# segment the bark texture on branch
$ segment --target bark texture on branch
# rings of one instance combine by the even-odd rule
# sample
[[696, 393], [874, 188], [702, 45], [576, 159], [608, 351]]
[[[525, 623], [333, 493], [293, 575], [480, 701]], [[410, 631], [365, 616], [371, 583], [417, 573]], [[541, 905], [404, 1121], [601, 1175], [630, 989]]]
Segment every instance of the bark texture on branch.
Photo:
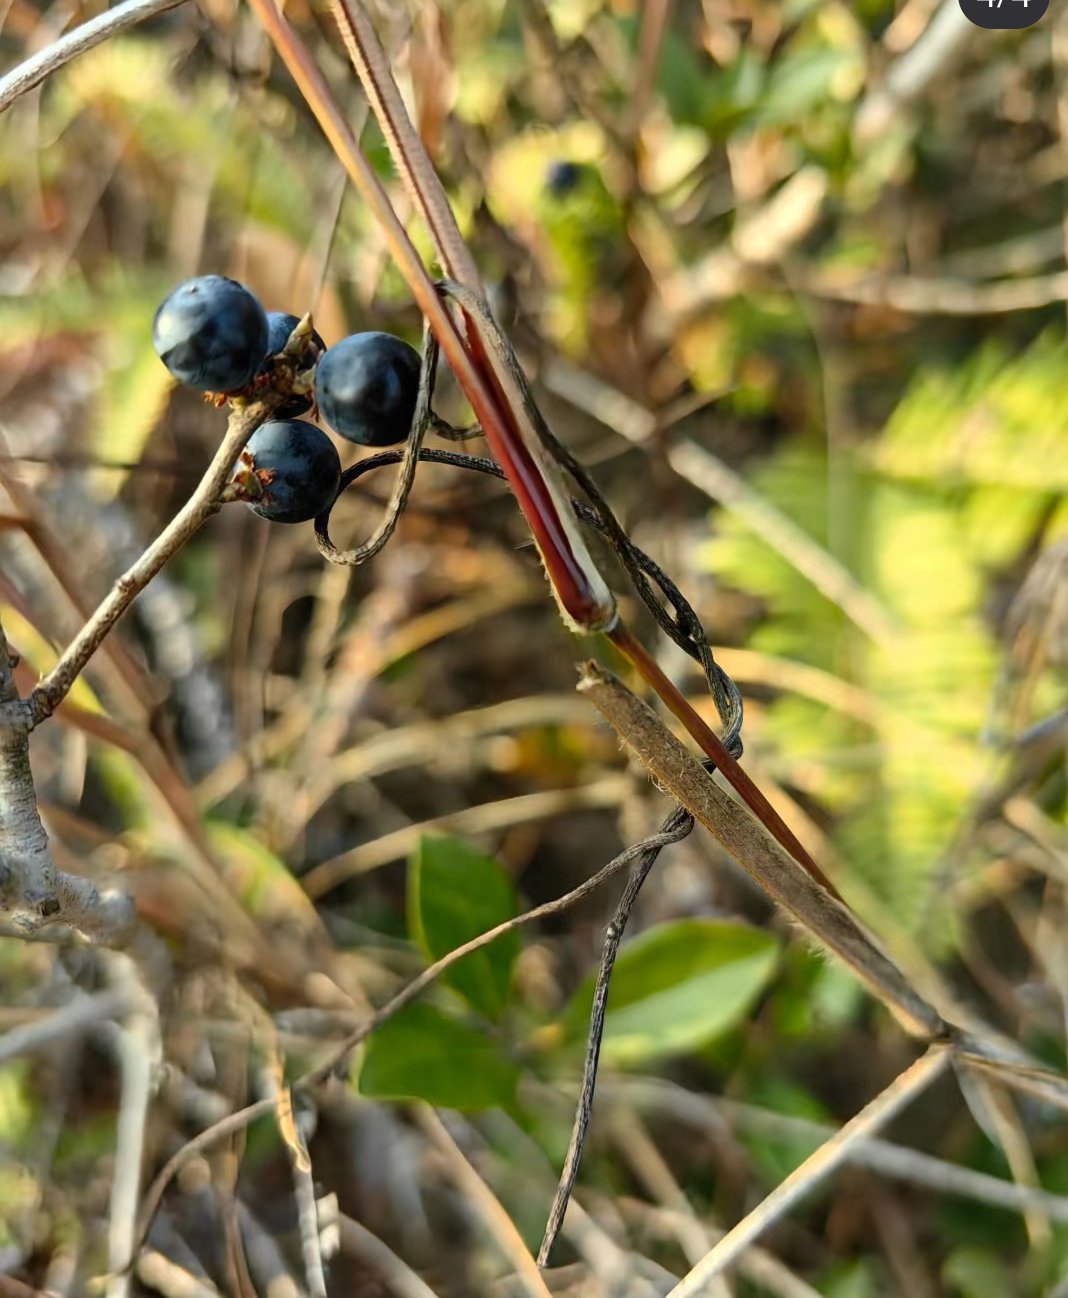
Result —
[[118, 892], [103, 894], [90, 880], [56, 870], [38, 810], [29, 757], [30, 709], [19, 697], [13, 677], [14, 660], [0, 626], [0, 908], [10, 912], [17, 927], [28, 934], [49, 925], [62, 924], [104, 944], [122, 946], [130, 940], [135, 924], [134, 909], [128, 897]]

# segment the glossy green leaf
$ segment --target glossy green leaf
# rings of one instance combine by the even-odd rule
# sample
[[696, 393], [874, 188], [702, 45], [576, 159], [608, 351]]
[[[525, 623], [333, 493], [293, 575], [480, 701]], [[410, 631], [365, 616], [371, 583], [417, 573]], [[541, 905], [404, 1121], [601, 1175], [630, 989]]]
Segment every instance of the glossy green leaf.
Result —
[[[604, 1060], [620, 1065], [637, 1065], [656, 1058], [694, 1050], [736, 1025], [767, 983], [776, 965], [778, 949], [775, 939], [760, 930], [731, 921], [687, 919], [656, 926], [622, 948], [613, 973], [602, 1053]], [[570, 1042], [584, 1039], [592, 1001], [594, 978], [592, 974], [577, 991], [565, 1014], [565, 1036]]]
[[[436, 960], [473, 937], [516, 915], [516, 896], [512, 881], [498, 862], [459, 840], [446, 837], [424, 837], [410, 859], [408, 898], [410, 935], [430, 960]], [[499, 1017], [507, 1004], [513, 965], [519, 949], [519, 933], [512, 932], [465, 958], [447, 972], [443, 980], [461, 994], [475, 1010], [492, 1018]]]
[[520, 1070], [489, 1035], [448, 1015], [432, 1005], [416, 1003], [405, 1008], [384, 1023], [368, 1039], [359, 1064], [356, 1082], [359, 1092], [367, 1097], [392, 1100], [419, 1099], [436, 1106], [474, 1111], [509, 1104], [514, 1095]]

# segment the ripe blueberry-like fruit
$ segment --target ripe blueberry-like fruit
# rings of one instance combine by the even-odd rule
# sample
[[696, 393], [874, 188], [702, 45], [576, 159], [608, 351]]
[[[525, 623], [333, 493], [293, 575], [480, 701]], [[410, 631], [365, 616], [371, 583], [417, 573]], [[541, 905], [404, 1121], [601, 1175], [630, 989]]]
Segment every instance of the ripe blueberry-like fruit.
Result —
[[[280, 312], [267, 312], [268, 332], [267, 356], [260, 368], [260, 373], [266, 372], [269, 367], [269, 361], [283, 349], [293, 331], [300, 322], [298, 316]], [[286, 419], [298, 416], [309, 410], [312, 404], [311, 396], [293, 394], [275, 412], [275, 419]], [[316, 363], [326, 350], [325, 343], [319, 334], [313, 330], [306, 344], [300, 369]]]
[[545, 182], [547, 191], [554, 197], [560, 198], [574, 190], [580, 182], [582, 173], [579, 165], [573, 162], [557, 160], [551, 163], [547, 170]]
[[171, 291], [158, 308], [153, 322], [152, 337], [156, 353], [177, 380], [201, 391], [227, 393], [243, 389], [256, 374], [268, 351], [268, 322], [260, 303], [242, 284], [222, 276], [210, 275], [187, 280]]
[[245, 450], [244, 463], [258, 479], [263, 491], [262, 498], [248, 503], [253, 512], [268, 520], [284, 523], [297, 523], [312, 519], [334, 501], [340, 484], [340, 460], [336, 449], [326, 434], [312, 424], [298, 420], [277, 420], [263, 423], [250, 437]]
[[340, 435], [353, 442], [368, 446], [384, 446], [403, 441], [410, 431], [417, 400], [421, 363], [420, 355], [403, 340], [382, 332], [366, 332], [347, 337], [328, 349], [317, 367], [315, 383], [316, 400], [322, 417]]

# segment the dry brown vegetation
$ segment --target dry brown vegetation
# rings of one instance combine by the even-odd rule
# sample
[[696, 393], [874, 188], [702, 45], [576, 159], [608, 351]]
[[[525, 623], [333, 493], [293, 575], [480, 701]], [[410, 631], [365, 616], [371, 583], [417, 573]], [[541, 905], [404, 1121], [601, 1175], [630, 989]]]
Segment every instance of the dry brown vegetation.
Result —
[[[0, 607], [13, 667], [0, 681], [0, 1294], [318, 1295], [825, 1298], [1063, 1298], [1068, 1291], [1065, 1029], [1068, 404], [1064, 401], [1068, 26], [1055, 7], [1032, 30], [1006, 36], [970, 27], [950, 3], [570, 0], [321, 6], [130, 1], [130, 22], [73, 45], [63, 38], [97, 12], [14, 0], [2, 11], [0, 99]], [[273, 399], [222, 411], [175, 387], [149, 345], [154, 306], [181, 277], [210, 270], [241, 277], [269, 309], [309, 312], [328, 343], [362, 328], [438, 337], [444, 354], [434, 411], [457, 426], [479, 417], [488, 439], [449, 445], [432, 423], [408, 505], [387, 545], [359, 566], [325, 562], [311, 525], [276, 527], [217, 499], [239, 446]], [[525, 444], [552, 480], [563, 452], [541, 443], [514, 361], [555, 436], [592, 476], [559, 473], [600, 527], [560, 515], [617, 596], [620, 627], [575, 635], [582, 586], [531, 533], [524, 493], [442, 461], [441, 451], [507, 460]], [[598, 1091], [574, 1199], [546, 1267], [534, 1261], [569, 1140], [604, 928], [620, 895], [634, 904], [611, 983]], [[745, 701], [741, 775], [718, 748], [715, 781], [656, 694], [718, 729], [731, 710], [700, 672], [701, 637], [675, 603], [674, 642], [634, 588], [634, 544], [671, 577]], [[332, 512], [332, 543], [356, 548], [379, 527], [399, 470], [388, 464], [357, 479]], [[502, 340], [459, 289], [434, 290], [440, 276], [486, 291]]]

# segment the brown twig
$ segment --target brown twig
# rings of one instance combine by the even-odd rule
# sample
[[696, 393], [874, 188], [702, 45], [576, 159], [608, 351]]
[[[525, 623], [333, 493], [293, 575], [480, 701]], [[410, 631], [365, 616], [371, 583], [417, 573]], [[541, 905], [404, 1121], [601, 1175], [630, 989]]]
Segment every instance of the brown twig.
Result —
[[49, 716], [66, 695], [108, 633], [138, 595], [165, 565], [220, 507], [220, 495], [229, 480], [234, 465], [248, 438], [282, 398], [272, 396], [266, 399], [236, 406], [231, 415], [226, 433], [207, 470], [186, 504], [139, 558], [118, 580], [53, 667], [41, 681], [29, 699], [31, 728]]
[[814, 880], [748, 813], [711, 779], [699, 763], [663, 725], [649, 707], [595, 663], [586, 664], [578, 688], [597, 707], [654, 778], [699, 820], [764, 890], [802, 922], [811, 933], [837, 955], [885, 1003], [913, 1035], [929, 1039], [944, 1036], [948, 1028], [937, 1011], [918, 996], [849, 911]]
[[861, 1143], [891, 1119], [942, 1075], [950, 1063], [952, 1053], [944, 1047], [934, 1045], [797, 1168], [749, 1214], [722, 1238], [670, 1292], [667, 1298], [696, 1298], [706, 1292], [706, 1286], [727, 1267], [733, 1264], [740, 1254], [797, 1202], [844, 1162], [851, 1147]]
[[469, 1199], [502, 1253], [514, 1265], [516, 1281], [530, 1298], [552, 1298], [538, 1267], [534, 1262], [516, 1226], [490, 1188], [468, 1160], [438, 1116], [429, 1106], [421, 1105], [417, 1110], [417, 1120], [435, 1148], [443, 1155], [449, 1174], [463, 1194]]
[[619, 947], [634, 904], [645, 881], [667, 842], [679, 841], [690, 834], [695, 823], [691, 814], [677, 806], [661, 825], [657, 841], [647, 848], [637, 860], [605, 932], [601, 958], [596, 976], [577, 1105], [568, 1147], [537, 1257], [539, 1267], [547, 1266], [554, 1245], [560, 1233], [577, 1176], [591, 1116], [611, 978]]
[[343, 1251], [357, 1258], [378, 1275], [388, 1290], [398, 1298], [438, 1298], [437, 1294], [386, 1244], [361, 1223], [342, 1213], [338, 1218], [340, 1244]]

